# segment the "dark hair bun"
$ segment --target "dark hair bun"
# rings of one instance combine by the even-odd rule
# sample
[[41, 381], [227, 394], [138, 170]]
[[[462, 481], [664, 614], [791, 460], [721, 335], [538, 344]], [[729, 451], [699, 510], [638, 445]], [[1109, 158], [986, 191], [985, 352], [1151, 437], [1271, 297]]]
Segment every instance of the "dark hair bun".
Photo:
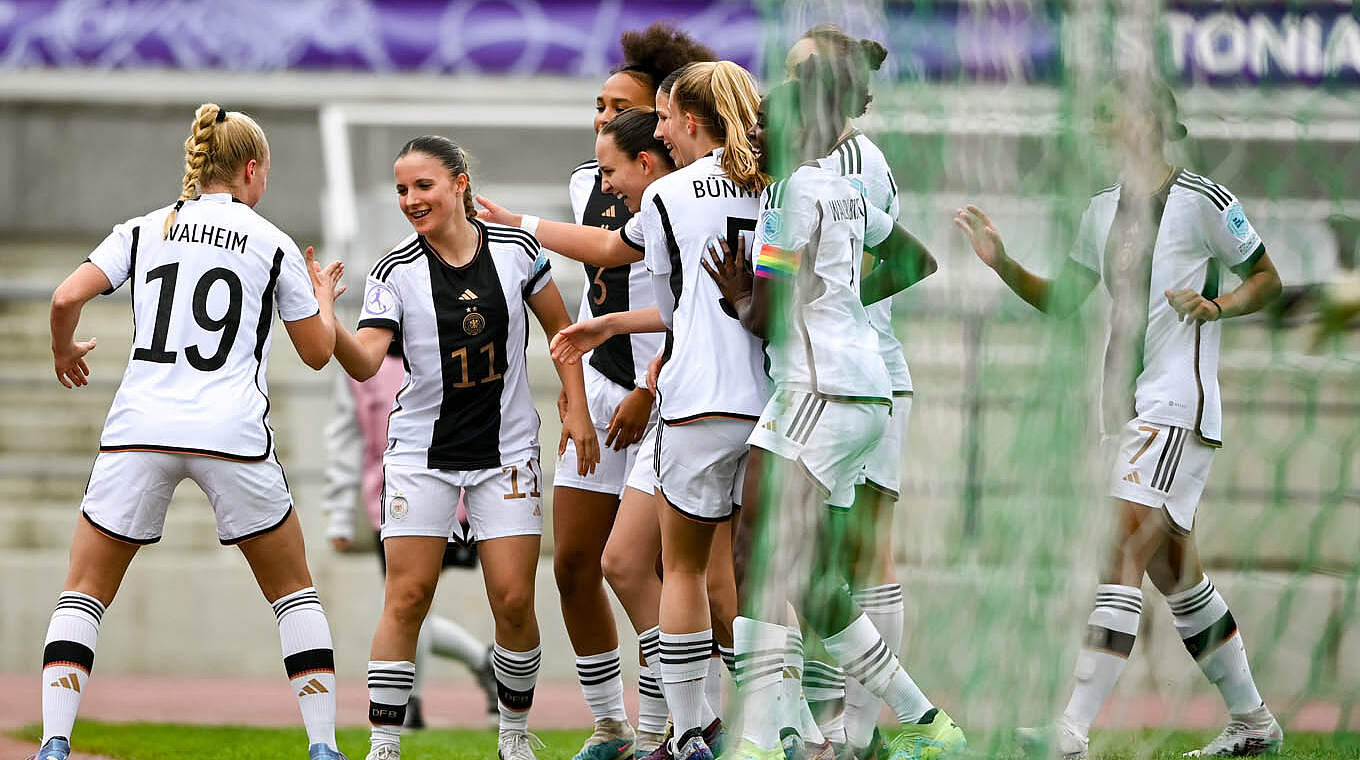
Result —
[[625, 63], [616, 71], [625, 71], [643, 74], [652, 80], [647, 84], [654, 89], [670, 73], [692, 62], [718, 60], [717, 54], [710, 48], [694, 40], [686, 33], [664, 22], [657, 22], [640, 31], [626, 31], [620, 37]]
[[861, 39], [859, 43], [861, 50], [870, 69], [876, 71], [880, 69], [887, 56], [888, 52], [884, 46], [874, 40], [866, 39]]

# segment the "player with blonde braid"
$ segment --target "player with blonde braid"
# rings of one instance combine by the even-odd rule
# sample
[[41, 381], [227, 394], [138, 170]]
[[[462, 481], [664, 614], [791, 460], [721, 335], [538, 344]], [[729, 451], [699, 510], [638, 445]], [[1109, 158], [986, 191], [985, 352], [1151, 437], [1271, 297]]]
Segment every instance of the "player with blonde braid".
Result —
[[43, 744], [35, 760], [66, 760], [77, 710], [90, 675], [102, 614], [112, 601], [138, 548], [159, 541], [169, 503], [177, 484], [188, 477], [201, 487], [212, 503], [221, 543], [240, 547], [278, 621], [286, 671], [300, 706], [312, 760], [344, 760], [335, 743], [336, 686], [330, 629], [306, 563], [303, 540], [269, 423], [266, 372], [275, 310], [303, 361], [318, 371], [328, 363], [335, 345], [333, 306], [343, 268], [337, 261], [323, 270], [285, 234], [253, 210], [265, 191], [270, 150], [262, 128], [249, 116], [208, 103], [197, 110], [185, 148], [185, 172], [179, 201], [121, 223], [53, 293], [50, 318], [56, 378], [68, 389], [87, 385], [90, 369], [85, 359], [97, 340], [75, 341], [74, 335], [84, 303], [129, 282], [135, 326], [130, 360], [106, 421], [70, 551], [69, 571], [47, 631], [42, 670]]

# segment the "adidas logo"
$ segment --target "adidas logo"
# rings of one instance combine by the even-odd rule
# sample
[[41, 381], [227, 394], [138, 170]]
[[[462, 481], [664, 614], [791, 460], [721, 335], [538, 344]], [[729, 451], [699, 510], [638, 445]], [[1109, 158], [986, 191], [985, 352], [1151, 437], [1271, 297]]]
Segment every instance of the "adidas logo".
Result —
[[476, 293], [470, 289], [466, 289], [463, 293], [458, 296], [458, 300], [465, 301], [477, 300], [478, 298]]
[[772, 432], [777, 432], [777, 419], [771, 419], [761, 427]]
[[298, 692], [297, 696], [300, 697], [307, 695], [312, 695], [329, 693], [328, 689], [316, 679], [312, 677], [304, 687]]
[[1136, 484], [1141, 484], [1139, 476], [1137, 471], [1130, 471], [1122, 480]]
[[610, 205], [601, 215], [602, 217], [609, 218], [614, 218], [617, 216], [615, 207]]
[[78, 693], [82, 692], [77, 675], [73, 673], [50, 683], [49, 686], [70, 689]]

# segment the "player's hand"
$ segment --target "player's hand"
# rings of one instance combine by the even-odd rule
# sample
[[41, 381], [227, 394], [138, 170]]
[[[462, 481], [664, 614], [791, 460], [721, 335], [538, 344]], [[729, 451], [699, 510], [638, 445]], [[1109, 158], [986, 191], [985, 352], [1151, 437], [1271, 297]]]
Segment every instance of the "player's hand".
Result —
[[550, 342], [550, 351], [553, 359], [564, 364], [576, 364], [585, 353], [597, 347], [614, 335], [605, 317], [595, 317], [568, 326], [559, 331]]
[[1221, 308], [1195, 290], [1185, 289], [1181, 290], [1165, 290], [1165, 296], [1169, 304], [1179, 314], [1179, 321], [1184, 321], [1188, 317], [1192, 319], [1207, 322], [1222, 319], [1222, 312]]
[[753, 289], [754, 276], [746, 252], [746, 239], [738, 235], [736, 243], [736, 252], [732, 251], [731, 242], [725, 239], [710, 240], [707, 246], [708, 256], [700, 259], [700, 264], [714, 281], [726, 301], [735, 309], [736, 305], [749, 296]]
[[574, 444], [577, 456], [578, 475], [583, 476], [593, 474], [600, 459], [599, 443], [595, 428], [586, 410], [582, 409], [571, 409], [563, 421], [561, 438], [559, 444], [559, 458], [565, 453], [566, 445], [569, 438]]
[[973, 249], [982, 262], [996, 270], [1007, 258], [1000, 234], [992, 221], [982, 210], [973, 205], [968, 205], [964, 208], [958, 209], [953, 220], [954, 224], [966, 234]]
[[55, 374], [60, 383], [68, 389], [75, 387], [88, 385], [88, 378], [90, 371], [84, 357], [97, 346], [97, 339], [93, 337], [86, 341], [75, 341], [66, 346], [53, 348]]
[[664, 354], [659, 353], [648, 364], [646, 379], [648, 389], [654, 394], [658, 393], [657, 387], [659, 374], [664, 363]]
[[481, 195], [475, 195], [475, 201], [484, 208], [476, 212], [477, 218], [482, 220], [514, 227], [518, 227], [522, 220], [522, 215], [514, 213], [496, 204], [489, 199]]
[[312, 246], [308, 246], [304, 252], [304, 257], [307, 268], [311, 276], [315, 294], [319, 299], [328, 298], [332, 303], [346, 291], [346, 286], [339, 283], [344, 272], [344, 264], [339, 261], [333, 261], [324, 268], [314, 259], [314, 250]]
[[608, 424], [605, 445], [611, 447], [616, 451], [621, 451], [642, 439], [651, 416], [654, 397], [650, 391], [644, 388], [635, 388], [617, 407]]
[[342, 537], [335, 537], [331, 539], [332, 548], [337, 552], [342, 553], [348, 553], [354, 550], [354, 543], [351, 539]]

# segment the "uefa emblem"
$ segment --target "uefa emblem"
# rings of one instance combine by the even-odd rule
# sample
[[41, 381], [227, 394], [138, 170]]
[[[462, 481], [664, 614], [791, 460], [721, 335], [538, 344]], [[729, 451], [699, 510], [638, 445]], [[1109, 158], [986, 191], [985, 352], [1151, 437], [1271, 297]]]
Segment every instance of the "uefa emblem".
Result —
[[477, 311], [469, 311], [465, 316], [462, 323], [463, 330], [467, 335], [472, 336], [480, 334], [484, 329], [486, 325], [485, 317]]
[[398, 520], [405, 518], [409, 513], [409, 505], [407, 499], [402, 496], [396, 496], [390, 501], [389, 510], [393, 519]]

